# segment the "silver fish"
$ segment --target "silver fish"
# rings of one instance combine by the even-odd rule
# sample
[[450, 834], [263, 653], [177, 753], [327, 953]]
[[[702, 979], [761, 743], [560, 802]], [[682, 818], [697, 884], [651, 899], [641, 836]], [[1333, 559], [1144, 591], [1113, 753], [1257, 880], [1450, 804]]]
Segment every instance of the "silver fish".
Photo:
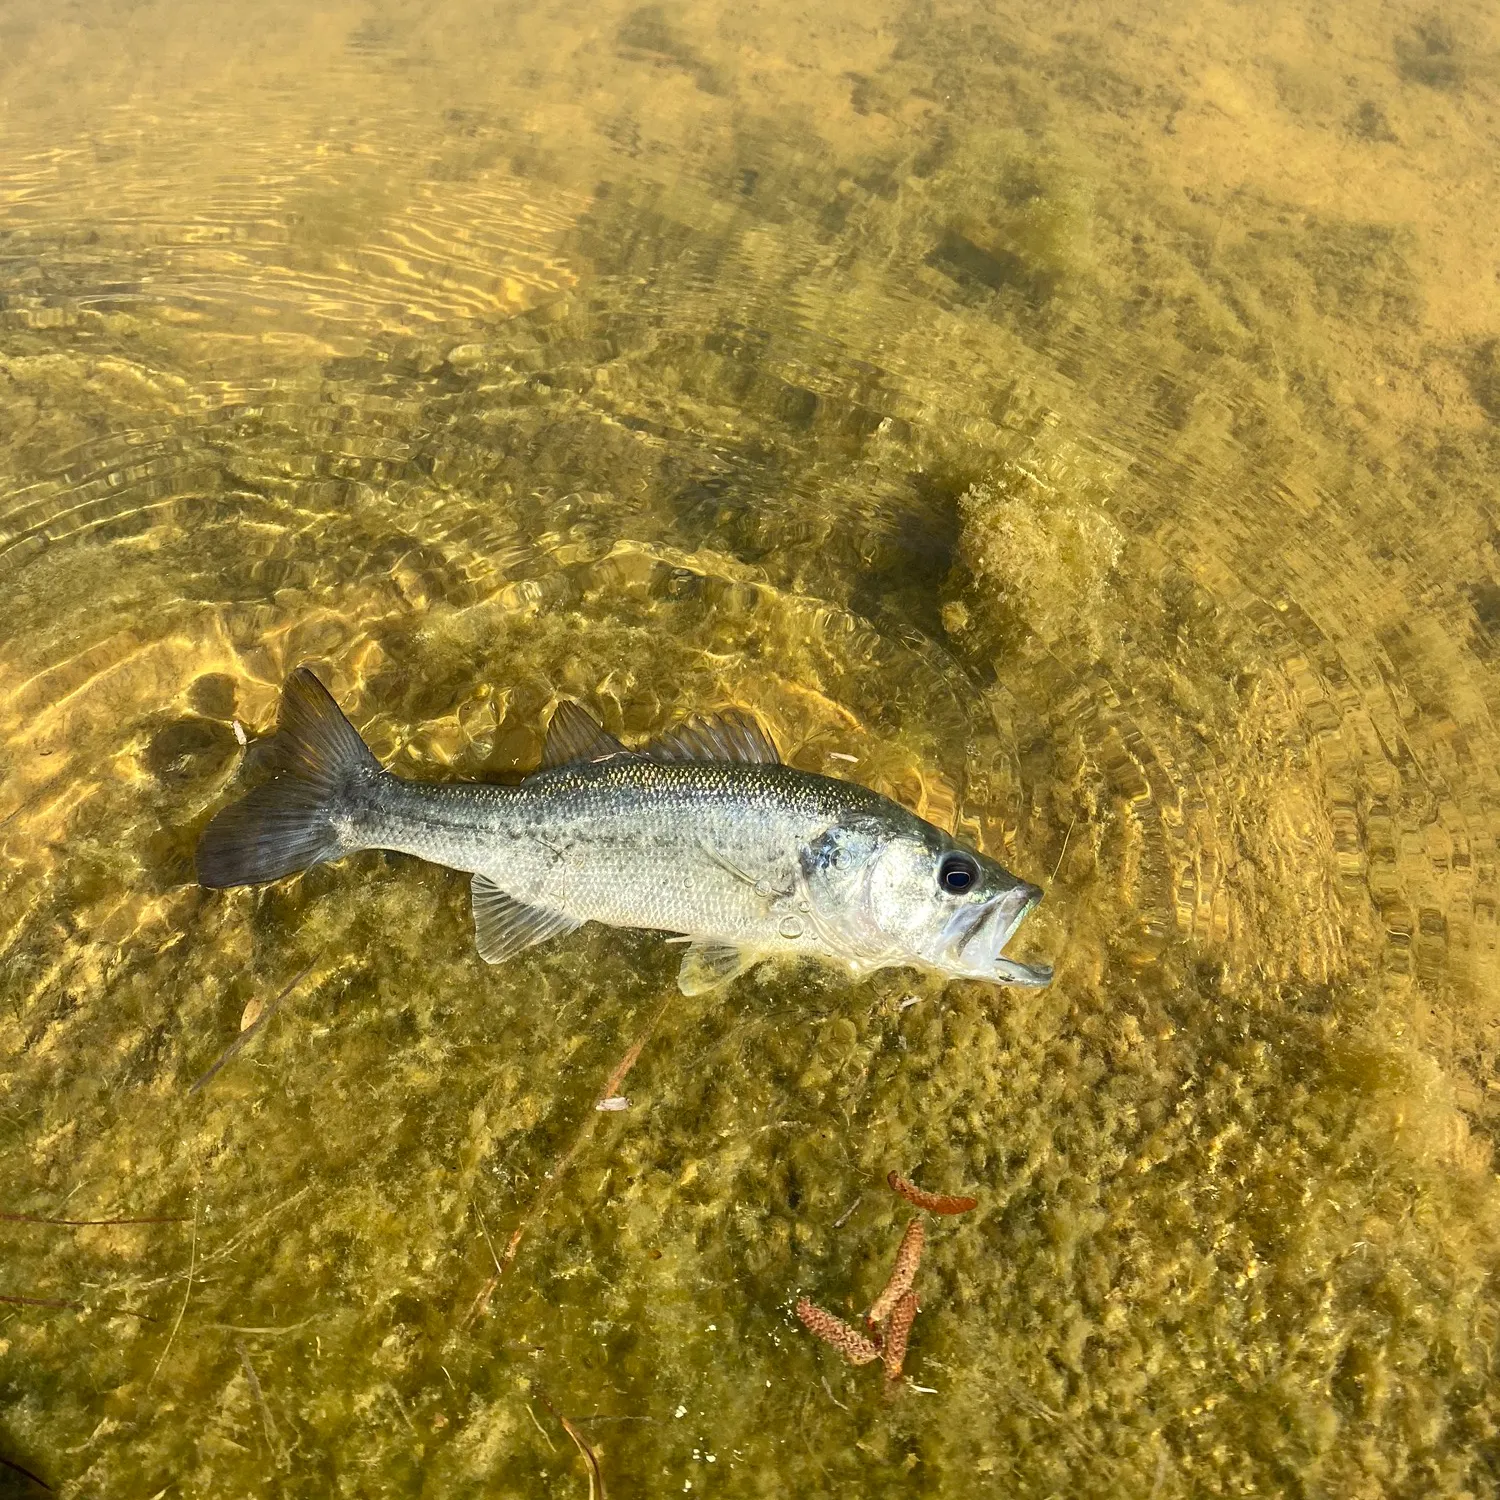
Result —
[[559, 703], [549, 726], [542, 766], [518, 785], [421, 783], [385, 771], [314, 674], [304, 666], [284, 684], [276, 736], [263, 743], [275, 777], [214, 816], [197, 846], [197, 879], [210, 889], [266, 883], [362, 849], [396, 850], [471, 873], [477, 949], [492, 964], [591, 921], [681, 934], [691, 939], [678, 974], [681, 991], [692, 996], [723, 984], [765, 957], [814, 956], [858, 975], [888, 966], [914, 966], [951, 976], [1022, 985], [1046, 984], [1052, 970], [1006, 958], [1001, 951], [1043, 893], [888, 799], [862, 786], [786, 767], [755, 719], [739, 713], [692, 720], [645, 746], [629, 750], [574, 703]]

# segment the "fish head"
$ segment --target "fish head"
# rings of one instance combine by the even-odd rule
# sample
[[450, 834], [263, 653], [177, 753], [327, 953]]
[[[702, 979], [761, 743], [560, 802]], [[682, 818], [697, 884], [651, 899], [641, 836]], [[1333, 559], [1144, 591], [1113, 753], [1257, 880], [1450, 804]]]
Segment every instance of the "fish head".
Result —
[[963, 845], [909, 813], [898, 820], [861, 816], [830, 827], [806, 852], [802, 870], [811, 913], [823, 939], [861, 968], [906, 963], [954, 976], [1017, 985], [1044, 985], [1053, 977], [1050, 966], [1027, 964], [1005, 957], [1002, 950], [1043, 895], [1040, 888], [1016, 877], [999, 863]]

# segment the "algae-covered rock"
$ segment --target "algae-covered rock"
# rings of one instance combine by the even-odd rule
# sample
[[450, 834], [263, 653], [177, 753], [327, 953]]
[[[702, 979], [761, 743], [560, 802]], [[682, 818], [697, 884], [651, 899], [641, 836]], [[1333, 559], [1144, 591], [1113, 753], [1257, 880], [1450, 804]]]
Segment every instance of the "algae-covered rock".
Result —
[[997, 613], [1050, 645], [1067, 638], [1096, 652], [1102, 647], [1110, 611], [1102, 603], [1125, 545], [1124, 535], [1100, 504], [1102, 485], [1098, 472], [1057, 454], [1046, 460], [1031, 453], [1032, 462], [1006, 461], [993, 475], [970, 486], [959, 502], [962, 525], [959, 555], [973, 577], [976, 593]]

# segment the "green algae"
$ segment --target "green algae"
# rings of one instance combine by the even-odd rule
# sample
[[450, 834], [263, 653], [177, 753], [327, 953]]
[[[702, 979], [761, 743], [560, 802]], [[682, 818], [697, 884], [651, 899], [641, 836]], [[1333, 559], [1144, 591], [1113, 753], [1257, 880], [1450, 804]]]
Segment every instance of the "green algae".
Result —
[[[1487, 1494], [1497, 1475], [1493, 784], [1489, 344], [1473, 330], [1435, 330], [1429, 226], [1389, 225], [1373, 200], [1314, 210], [1255, 183], [1217, 190], [1168, 151], [1244, 111], [1209, 44], [1184, 35], [1155, 62], [1147, 18], [1057, 35], [1048, 17], [925, 11], [831, 40], [806, 20], [716, 21], [689, 8], [610, 12], [594, 40], [529, 16], [497, 48], [464, 10], [421, 17], [345, 15], [350, 65], [269, 108], [232, 88], [183, 195], [117, 163], [172, 158], [172, 140], [126, 140], [88, 190], [120, 204], [107, 256], [84, 243], [78, 204], [17, 230], [3, 318], [7, 629], [0, 658], [5, 879], [0, 1139], [10, 1213], [181, 1216], [174, 1224], [73, 1228], [6, 1222], [3, 1293], [83, 1303], [83, 1310], [6, 1304], [0, 1317], [0, 1449], [70, 1494], [586, 1494], [584, 1466], [552, 1412], [578, 1425], [614, 1494]], [[412, 775], [511, 777], [535, 762], [549, 704], [575, 695], [627, 736], [724, 703], [754, 707], [796, 764], [866, 780], [977, 839], [1051, 892], [1023, 945], [1060, 966], [1043, 993], [763, 968], [709, 1004], [671, 999], [677, 952], [654, 935], [586, 930], [492, 971], [474, 958], [462, 879], [399, 857], [364, 856], [261, 893], [205, 894], [189, 881], [195, 835], [234, 786], [237, 724], [268, 728], [283, 671], [314, 660], [384, 758]], [[1379, 98], [1398, 138], [1455, 94], [1417, 19], [1392, 19], [1381, 71], [1337, 37], [1311, 63], [1277, 38], [1257, 124], [1287, 147]], [[894, 1400], [800, 1329], [799, 1294], [853, 1319], [880, 1289], [907, 1210], [883, 1182], [892, 1166], [981, 1206], [930, 1228], [906, 1388]], [[129, 299], [170, 273], [159, 224], [180, 208], [254, 254], [196, 263], [177, 307]], [[310, 966], [275, 1018], [197, 1094], [188, 1093], [254, 1011]], [[671, 1000], [609, 1115], [592, 1105], [664, 997]], [[265, 25], [267, 64], [299, 76], [291, 17]], [[516, 1258], [474, 1311], [518, 1227]]]

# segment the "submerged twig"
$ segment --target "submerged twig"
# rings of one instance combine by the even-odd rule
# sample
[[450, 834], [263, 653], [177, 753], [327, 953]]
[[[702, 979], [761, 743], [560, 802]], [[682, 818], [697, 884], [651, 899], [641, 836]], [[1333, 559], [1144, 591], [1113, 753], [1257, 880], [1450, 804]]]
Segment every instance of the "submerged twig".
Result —
[[822, 1375], [820, 1378], [823, 1387], [830, 1400], [841, 1409], [847, 1412], [849, 1411], [849, 1407], [835, 1396], [826, 1375]]
[[394, 1385], [387, 1382], [383, 1388], [391, 1397], [400, 1415], [410, 1431], [415, 1434], [416, 1428], [406, 1407]]
[[138, 1225], [187, 1222], [187, 1216], [124, 1217], [100, 1219], [71, 1219], [39, 1215], [0, 1212], [0, 1221], [71, 1227], [85, 1227], [127, 1225]]
[[913, 1218], [908, 1224], [899, 1245], [893, 1270], [888, 1283], [869, 1310], [867, 1321], [871, 1326], [881, 1324], [894, 1310], [898, 1302], [910, 1291], [919, 1265], [925, 1238], [925, 1232], [922, 1219]]
[[197, 1217], [196, 1210], [193, 1219], [193, 1231], [190, 1250], [190, 1263], [183, 1302], [166, 1344], [145, 1389], [149, 1391], [171, 1348], [186, 1311], [191, 1294], [196, 1264]]
[[0, 1467], [18, 1474], [22, 1476], [49, 1493], [54, 1493], [53, 1487], [48, 1484], [33, 1472], [12, 1460], [0, 1456]]
[[556, 1446], [537, 1418], [531, 1405], [527, 1403], [526, 1408], [528, 1415], [536, 1428], [548, 1445], [552, 1452], [556, 1452]]
[[502, 1272], [502, 1264], [495, 1250], [493, 1241], [488, 1230], [477, 1202], [470, 1202], [474, 1209], [482, 1234], [490, 1253], [497, 1275]]
[[[90, 1304], [69, 1300], [38, 1298], [7, 1294], [2, 1294], [0, 1298], [0, 1303], [36, 1306], [59, 1309], [83, 1311], [91, 1311]], [[98, 1307], [96, 1310], [108, 1316], [127, 1316], [146, 1321], [156, 1322], [160, 1320], [153, 1316], [121, 1308]]]
[[571, 1421], [559, 1412], [542, 1389], [538, 1386], [537, 1395], [575, 1444], [588, 1465], [589, 1491], [590, 1500], [594, 1500], [596, 1480], [598, 1488], [598, 1500], [607, 1500], [602, 1470], [596, 1454]]
[[206, 1264], [227, 1258], [258, 1229], [277, 1214], [300, 1201], [313, 1191], [312, 1186], [305, 1186], [260, 1215], [245, 1229], [219, 1249], [206, 1256]]
[[514, 1261], [528, 1227], [547, 1206], [560, 1181], [591, 1136], [597, 1118], [599, 1102], [618, 1096], [620, 1086], [639, 1058], [674, 995], [668, 992], [657, 1006], [640, 1034], [628, 1049], [613, 1071], [561, 1157], [556, 1161], [517, 1224], [496, 1264], [495, 1272], [486, 1280], [460, 1324], [461, 1330], [466, 1330], [486, 1311], [496, 1288], [505, 1272]]
[[88, 1306], [81, 1302], [31, 1297], [7, 1294], [0, 1294], [0, 1303], [43, 1307], [59, 1309], [86, 1311]]
[[838, 1351], [849, 1364], [857, 1366], [869, 1363], [879, 1356], [880, 1350], [874, 1342], [835, 1315], [803, 1298], [796, 1305], [797, 1316], [814, 1335]]
[[977, 1207], [978, 1199], [971, 1196], [946, 1195], [930, 1193], [917, 1187], [894, 1170], [887, 1175], [887, 1181], [892, 1190], [915, 1206], [929, 1212], [940, 1215], [954, 1215], [967, 1212]]
[[1065, 856], [1069, 842], [1077, 820], [1076, 814], [1071, 821], [1049, 883], [1055, 882]]
[[236, 1339], [235, 1344], [240, 1356], [250, 1390], [259, 1408], [269, 1449], [277, 1467], [284, 1467], [287, 1456], [282, 1446], [267, 1402], [243, 1340]]
[[638, 1060], [661, 1015], [672, 998], [670, 993], [658, 1006], [640, 1037], [629, 1048], [599, 1094], [599, 1103], [619, 1096], [619, 1087]]
[[196, 1094], [263, 1029], [290, 995], [312, 971], [321, 956], [321, 952], [290, 981], [249, 1026], [245, 1026], [207, 1071], [197, 1078], [188, 1091], [189, 1095]]

